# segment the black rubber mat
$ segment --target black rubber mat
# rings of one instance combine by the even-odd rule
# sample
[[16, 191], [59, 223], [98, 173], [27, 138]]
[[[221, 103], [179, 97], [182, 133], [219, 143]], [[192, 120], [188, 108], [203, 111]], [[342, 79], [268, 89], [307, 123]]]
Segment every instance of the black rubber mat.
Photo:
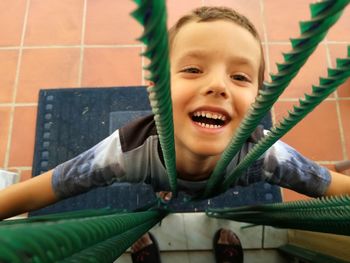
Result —
[[[33, 177], [46, 171], [86, 150], [106, 137], [112, 132], [134, 118], [142, 116], [151, 112], [146, 89], [142, 87], [113, 87], [107, 88], [52, 89], [40, 91], [36, 131], [35, 149], [33, 165]], [[144, 184], [132, 185], [124, 183], [95, 189], [87, 193], [64, 200], [40, 210], [32, 212], [31, 215], [35, 215], [85, 209], [109, 207], [127, 210], [132, 210], [150, 203], [155, 200], [155, 195], [150, 187]], [[258, 183], [245, 188], [237, 187], [218, 197], [194, 203], [182, 203], [184, 196], [180, 196], [170, 204], [171, 208], [180, 211], [202, 211], [208, 207], [222, 207], [275, 202], [282, 201], [279, 187], [270, 185], [266, 183]], [[271, 117], [267, 115], [262, 124], [267, 128], [271, 127]]]

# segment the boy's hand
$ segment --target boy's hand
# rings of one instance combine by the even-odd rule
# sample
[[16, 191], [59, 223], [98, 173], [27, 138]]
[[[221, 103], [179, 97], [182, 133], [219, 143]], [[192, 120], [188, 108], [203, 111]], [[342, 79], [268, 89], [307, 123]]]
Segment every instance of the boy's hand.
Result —
[[331, 182], [326, 192], [327, 197], [328, 196], [335, 195], [346, 195], [344, 194], [350, 195], [350, 176], [348, 176], [344, 174], [338, 173], [330, 170], [331, 178]]
[[161, 191], [156, 193], [158, 197], [159, 197], [163, 200], [161, 201], [168, 202], [171, 200], [172, 196], [172, 192]]

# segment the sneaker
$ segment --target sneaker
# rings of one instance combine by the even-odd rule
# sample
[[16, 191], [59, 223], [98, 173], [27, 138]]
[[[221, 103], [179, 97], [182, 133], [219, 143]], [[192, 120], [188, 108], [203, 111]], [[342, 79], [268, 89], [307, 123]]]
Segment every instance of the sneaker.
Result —
[[[235, 233], [230, 230], [226, 229], [219, 229], [215, 234], [213, 240], [213, 245], [215, 257], [217, 263], [243, 263], [243, 251], [241, 243], [239, 239]], [[226, 241], [231, 243], [222, 242], [224, 243], [219, 242], [220, 236], [222, 231], [229, 231], [225, 233], [223, 233], [228, 235], [228, 241]]]
[[152, 242], [151, 244], [147, 245], [139, 250], [131, 253], [132, 262], [135, 263], [161, 263], [160, 258], [160, 253], [157, 241], [156, 240], [152, 234], [148, 232], [146, 235], [149, 235], [149, 237]]

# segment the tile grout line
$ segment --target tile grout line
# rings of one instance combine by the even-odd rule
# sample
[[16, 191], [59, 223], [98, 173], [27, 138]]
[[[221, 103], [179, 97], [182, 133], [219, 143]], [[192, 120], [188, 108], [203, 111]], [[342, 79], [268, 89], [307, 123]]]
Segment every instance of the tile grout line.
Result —
[[184, 227], [184, 234], [186, 238], [185, 237], [186, 244], [186, 248], [189, 249], [189, 244], [188, 239], [189, 241], [187, 230], [187, 226], [186, 228], [187, 225], [185, 221], [185, 216], [182, 212], [181, 216], [183, 221]]
[[38, 106], [38, 103], [0, 103], [0, 107], [25, 107]]
[[[278, 102], [299, 102], [299, 98], [282, 98], [278, 100], [280, 101]], [[349, 100], [350, 98], [350, 97], [338, 98], [340, 97], [335, 98], [329, 97], [331, 98], [327, 98], [323, 101], [334, 101]]]
[[23, 50], [30, 49], [63, 49], [82, 48], [80, 47], [87, 48], [135, 48], [144, 46], [141, 44], [86, 44], [82, 43], [78, 45], [41, 45], [25, 46], [19, 47], [21, 46], [5, 47], [0, 47], [0, 51], [3, 50], [14, 50], [25, 49]]
[[267, 226], [263, 225], [262, 227], [262, 231], [261, 244], [261, 249], [264, 249], [265, 235], [265, 227]]
[[270, 59], [269, 48], [269, 44], [267, 34], [267, 30], [264, 17], [265, 13], [264, 5], [262, 1], [262, 0], [259, 1], [260, 5], [260, 10], [261, 16], [263, 20], [262, 22], [263, 31], [263, 35], [264, 43], [266, 50], [265, 48], [266, 59], [265, 63], [267, 67], [267, 71], [269, 72], [271, 71], [270, 67]]
[[[143, 54], [142, 56], [140, 53], [141, 59], [141, 85], [144, 86], [146, 85], [145, 78], [145, 68], [144, 70], [145, 64], [145, 58]], [[142, 54], [145, 52], [145, 47], [142, 47], [141, 50]]]
[[[270, 40], [272, 41], [268, 41], [267, 43], [271, 45], [289, 45], [292, 43], [289, 41], [282, 41]], [[319, 43], [320, 44], [325, 44], [326, 42], [330, 44], [337, 44], [341, 45], [348, 44], [348, 42], [346, 41], [326, 41], [324, 40]], [[266, 42], [263, 42], [264, 43], [266, 44]]]
[[[84, 48], [135, 48], [144, 46], [141, 44], [87, 44], [89, 45], [84, 44], [80, 44], [78, 45], [41, 45], [25, 46], [19, 47], [21, 46], [1, 47], [0, 46], [0, 51], [5, 50], [5, 51], [12, 50], [17, 50], [21, 49], [25, 50], [30, 49], [64, 49], [81, 48], [81, 46]], [[290, 45], [290, 42], [265, 41], [260, 42], [264, 45]], [[335, 44], [348, 44], [348, 42], [340, 43], [335, 43], [328, 41], [328, 43]], [[326, 43], [322, 43], [320, 44], [324, 44]]]
[[347, 41], [337, 41], [327, 40], [327, 43], [330, 44], [340, 44], [344, 45], [344, 44], [348, 45], [350, 43]]
[[[14, 106], [19, 107], [32, 106], [36, 106], [39, 104], [36, 102], [26, 102], [22, 103], [0, 103], [0, 107], [9, 107]], [[338, 97], [337, 99], [335, 98], [328, 98], [323, 101], [350, 101], [350, 97]], [[280, 102], [299, 102], [299, 99], [297, 98], [281, 98], [277, 101]], [[147, 83], [143, 84], [146, 85], [146, 84]], [[107, 86], [105, 87], [110, 87], [108, 86]], [[71, 88], [76, 88], [74, 87], [73, 87]]]
[[[265, 63], [266, 67], [265, 71], [266, 69], [268, 73], [268, 75], [271, 71], [270, 58], [269, 47], [269, 43], [267, 33], [267, 29], [265, 21], [265, 7], [263, 1], [264, 0], [260, 0], [259, 3], [260, 8], [260, 12], [262, 20], [263, 38], [262, 45], [265, 45], [265, 55], [266, 59]], [[276, 122], [276, 116], [275, 109], [274, 105], [273, 105], [270, 111], [271, 113], [271, 114], [272, 123], [273, 127]]]
[[[349, 159], [348, 158], [345, 139], [343, 124], [340, 111], [339, 98], [338, 94], [338, 90], [335, 90], [334, 95], [337, 117], [338, 121], [338, 125], [340, 137], [341, 146], [343, 158], [345, 160]], [[330, 68], [333, 68], [333, 63], [332, 63], [330, 51], [328, 42], [326, 41], [325, 45], [327, 58], [327, 61]], [[326, 40], [328, 39], [326, 38], [325, 38]]]
[[[14, 106], [19, 107], [32, 106], [36, 106], [39, 104], [36, 102], [26, 102], [22, 103], [0, 103], [0, 107], [9, 107]], [[350, 97], [338, 97], [337, 99], [335, 98], [328, 98], [323, 101], [349, 101], [350, 99]], [[297, 98], [281, 98], [277, 101], [280, 102], [297, 102], [300, 100]], [[73, 87], [71, 88], [76, 88], [74, 87]], [[146, 83], [145, 84], [146, 86]]]
[[[264, 40], [263, 39], [262, 44], [267, 45], [290, 45], [290, 42], [286, 41], [270, 41], [267, 39], [266, 41]], [[263, 27], [265, 28], [265, 24], [264, 26], [265, 23], [263, 23]], [[267, 36], [267, 31], [266, 34]]]
[[32, 170], [32, 167], [30, 166], [12, 166], [7, 168], [8, 169], [13, 169], [23, 171], [27, 171]]
[[343, 155], [343, 159], [346, 160], [348, 159], [348, 154], [347, 154], [345, 137], [344, 132], [343, 124], [341, 116], [339, 101], [340, 100], [336, 100], [335, 102], [337, 115], [338, 118], [339, 128], [340, 137], [342, 150]]
[[83, 68], [84, 60], [84, 50], [85, 34], [86, 24], [87, 6], [87, 0], [84, 0], [83, 5], [82, 24], [82, 28], [80, 46], [80, 58], [79, 63], [78, 82], [78, 87], [81, 87], [82, 85]]
[[11, 145], [13, 128], [14, 124], [14, 116], [16, 104], [15, 104], [17, 96], [19, 82], [19, 78], [23, 51], [24, 41], [26, 30], [29, 12], [30, 0], [27, 0], [25, 10], [23, 22], [23, 26], [21, 36], [20, 46], [18, 54], [17, 65], [16, 70], [15, 81], [13, 86], [13, 90], [12, 103], [10, 114], [10, 119], [8, 131], [8, 137], [5, 156], [4, 165], [4, 166], [6, 170], [9, 164]]
[[333, 165], [338, 163], [340, 161], [330, 161], [325, 160], [321, 161], [314, 161], [317, 163], [321, 165]]

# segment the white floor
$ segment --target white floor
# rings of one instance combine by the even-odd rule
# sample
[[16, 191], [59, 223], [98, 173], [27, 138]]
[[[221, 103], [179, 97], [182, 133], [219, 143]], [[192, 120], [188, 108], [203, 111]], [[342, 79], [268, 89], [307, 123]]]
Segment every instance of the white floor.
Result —
[[[285, 261], [274, 248], [276, 248], [287, 243], [287, 231], [268, 227], [258, 226], [246, 227], [250, 224], [241, 223], [227, 220], [210, 218], [203, 213], [178, 213], [170, 215], [163, 220], [162, 224], [154, 227], [151, 231], [157, 239], [161, 252], [161, 258], [164, 263], [208, 263], [215, 262], [212, 252], [212, 239], [216, 231], [222, 227], [232, 229], [240, 238], [244, 251], [245, 263], [263, 262], [270, 263], [284, 263]], [[119, 258], [115, 263], [131, 263], [130, 255], [126, 253]]]

